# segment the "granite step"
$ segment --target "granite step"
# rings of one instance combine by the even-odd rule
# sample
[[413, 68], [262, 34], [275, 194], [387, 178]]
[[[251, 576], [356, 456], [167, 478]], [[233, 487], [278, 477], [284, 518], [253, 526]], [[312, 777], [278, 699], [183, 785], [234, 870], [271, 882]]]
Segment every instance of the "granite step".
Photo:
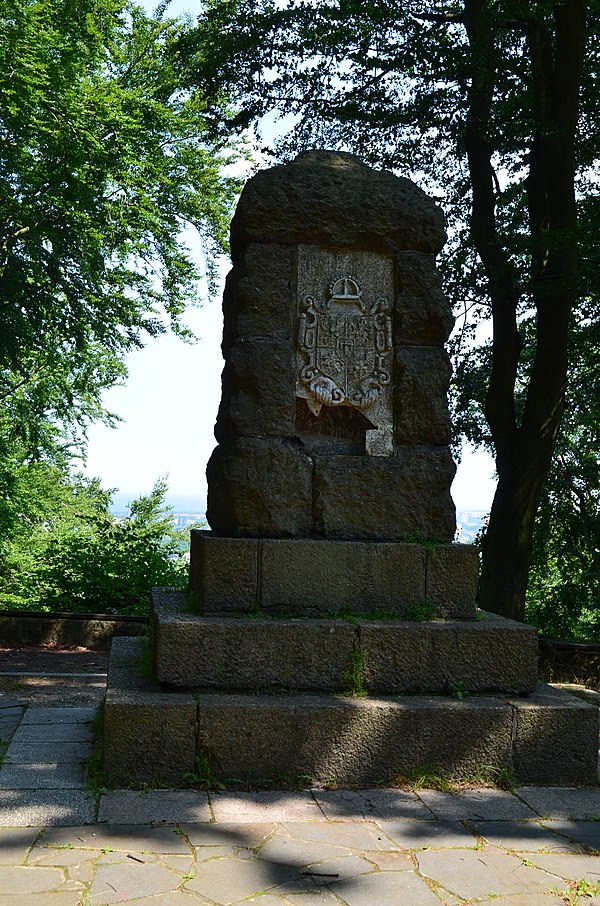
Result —
[[537, 629], [481, 611], [477, 620], [441, 620], [420, 622], [393, 620], [270, 619], [227, 616], [199, 616], [190, 612], [187, 595], [165, 589], [153, 589], [155, 667], [158, 680], [180, 687], [247, 691], [266, 690], [350, 692], [357, 683], [368, 693], [453, 692], [502, 691], [516, 693], [534, 692], [537, 681]]
[[134, 639], [113, 640], [105, 713], [104, 767], [108, 778], [117, 783], [150, 783], [184, 785], [191, 776], [258, 783], [268, 778], [287, 778], [292, 785], [301, 777], [344, 785], [365, 786], [393, 781], [398, 775], [408, 775], [420, 767], [452, 779], [481, 778], [482, 774], [509, 770], [520, 782], [550, 784], [592, 784], [597, 782], [598, 708], [540, 683], [535, 693], [527, 697], [470, 695], [462, 698], [442, 695], [353, 697], [336, 694], [270, 694], [169, 692], [157, 682], [141, 675], [142, 643]]
[[399, 619], [412, 619], [416, 611], [426, 605], [435, 616], [457, 619], [474, 619], [479, 565], [478, 551], [472, 544], [360, 541], [306, 538], [260, 538], [224, 537], [210, 531], [192, 529], [191, 534], [190, 559], [190, 588], [201, 599], [205, 615], [223, 612], [242, 614], [250, 612], [259, 604], [263, 611], [280, 616], [326, 617], [337, 612], [342, 604], [359, 615], [380, 609], [396, 614]]

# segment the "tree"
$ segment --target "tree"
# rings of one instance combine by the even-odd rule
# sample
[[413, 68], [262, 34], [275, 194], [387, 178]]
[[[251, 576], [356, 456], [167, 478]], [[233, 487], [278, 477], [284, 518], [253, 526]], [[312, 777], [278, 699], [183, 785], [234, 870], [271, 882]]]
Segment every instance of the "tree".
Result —
[[[136, 502], [129, 520], [117, 521], [109, 513], [110, 495], [96, 483], [71, 474], [71, 461], [85, 449], [85, 428], [93, 419], [113, 420], [102, 404], [102, 391], [125, 378], [125, 353], [171, 326], [184, 340], [190, 335], [182, 321], [184, 309], [198, 297], [199, 271], [181, 240], [181, 228], [192, 224], [204, 239], [210, 283], [216, 253], [226, 249], [226, 231], [239, 184], [226, 170], [240, 155], [232, 143], [229, 150], [207, 134], [204, 96], [182, 92], [178, 75], [177, 44], [188, 28], [185, 22], [165, 18], [165, 3], [150, 17], [130, 0], [0, 0], [0, 604], [93, 609], [145, 607], [148, 587], [177, 579], [176, 547], [167, 516], [162, 511], [165, 486], [158, 483], [149, 498]], [[221, 97], [210, 106], [226, 109]]]
[[[543, 489], [534, 528], [530, 574], [526, 598], [525, 615], [527, 621], [553, 637], [597, 639], [599, 630], [600, 594], [600, 416], [598, 409], [600, 394], [600, 323], [597, 318], [595, 300], [583, 299], [576, 306], [570, 332], [570, 376], [562, 422], [551, 466]], [[461, 434], [474, 444], [493, 449], [490, 429], [483, 415], [486, 381], [489, 374], [492, 346], [489, 342], [481, 346], [472, 346], [462, 358], [457, 376], [459, 390], [453, 397], [455, 422]], [[517, 387], [525, 387], [535, 349], [533, 342], [534, 320], [531, 316], [520, 323], [523, 346], [520, 357]], [[523, 393], [516, 394], [517, 411], [521, 412], [525, 404]]]
[[[406, 171], [446, 203], [451, 237], [446, 256], [446, 285], [456, 305], [468, 314], [491, 315], [493, 336], [484, 403], [499, 479], [483, 550], [480, 601], [485, 608], [522, 620], [536, 513], [558, 433], [565, 397], [569, 319], [583, 282], [598, 278], [582, 252], [589, 244], [593, 211], [593, 168], [598, 159], [598, 135], [592, 126], [599, 102], [594, 82], [598, 57], [597, 29], [586, 49], [586, 14], [598, 15], [598, 0], [475, 0], [389, 4], [379, 0], [328, 0], [291, 2], [286, 8], [267, 0], [210, 0], [196, 30], [181, 39], [191, 83], [207, 94], [228, 93], [236, 110], [227, 127], [245, 128], [269, 110], [295, 115], [295, 127], [275, 148], [281, 156], [313, 144], [349, 148], [373, 163]], [[520, 323], [524, 317], [530, 322], [528, 369], [522, 369], [523, 339]], [[212, 128], [220, 135], [227, 126], [215, 111]]]
[[[113, 492], [103, 490], [97, 480], [70, 474], [69, 464], [66, 460], [62, 466], [45, 462], [22, 465], [16, 471], [11, 497], [0, 510], [2, 570], [0, 574], [0, 606], [40, 610], [130, 613], [147, 613], [153, 585], [186, 585], [187, 564], [183, 555], [185, 541], [171, 523], [169, 509], [163, 504], [167, 487], [164, 480], [157, 480], [151, 494], [131, 502], [128, 517], [118, 518], [109, 512]], [[19, 512], [17, 520], [11, 510]]]
[[0, 0], [0, 400], [0, 434], [5, 445], [19, 441], [25, 451], [36, 453], [58, 440], [57, 424], [75, 430], [103, 414], [100, 392], [124, 377], [123, 355], [170, 324], [184, 339], [188, 334], [181, 318], [186, 305], [196, 299], [199, 273], [180, 237], [182, 226], [192, 224], [206, 241], [208, 261], [226, 246], [226, 230], [238, 183], [224, 169], [236, 157], [207, 136], [203, 96], [182, 93], [177, 76], [176, 44], [187, 28], [184, 22], [163, 18], [166, 4], [150, 17], [129, 0]]

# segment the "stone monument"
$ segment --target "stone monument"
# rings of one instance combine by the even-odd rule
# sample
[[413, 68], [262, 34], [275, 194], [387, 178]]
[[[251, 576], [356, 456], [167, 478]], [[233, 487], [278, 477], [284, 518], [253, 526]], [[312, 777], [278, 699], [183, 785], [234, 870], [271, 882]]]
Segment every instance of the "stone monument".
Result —
[[303, 615], [338, 611], [342, 605], [362, 613], [380, 609], [408, 617], [428, 606], [437, 615], [474, 618], [478, 555], [472, 546], [452, 545], [456, 523], [450, 488], [455, 469], [449, 449], [450, 431], [446, 395], [451, 370], [444, 344], [454, 322], [436, 272], [435, 255], [446, 240], [442, 212], [415, 184], [384, 171], [374, 171], [349, 154], [309, 151], [288, 165], [259, 173], [244, 189], [232, 225], [233, 267], [224, 294], [223, 391], [215, 433], [219, 443], [208, 465], [208, 520], [214, 533], [194, 533], [192, 543], [192, 588], [203, 600], [204, 611], [247, 610], [258, 602], [263, 610]]
[[446, 238], [441, 210], [411, 181], [371, 169], [349, 154], [318, 151], [302, 154], [292, 163], [261, 172], [245, 186], [230, 230], [233, 265], [224, 292], [223, 387], [215, 434], [218, 444], [207, 467], [209, 531], [191, 532], [190, 594], [155, 589], [150, 649], [155, 677], [140, 676], [135, 641], [114, 640], [106, 707], [105, 771], [117, 781], [178, 783], [187, 771], [256, 781], [270, 777], [334, 779], [340, 784], [368, 784], [426, 767], [452, 778], [507, 769], [528, 782], [593, 782], [596, 777], [598, 709], [537, 683], [537, 637], [532, 628], [476, 610], [477, 550], [454, 542], [455, 514], [449, 490], [455, 469], [449, 449], [450, 431], [446, 395], [451, 370], [444, 346], [453, 322], [434, 260]]

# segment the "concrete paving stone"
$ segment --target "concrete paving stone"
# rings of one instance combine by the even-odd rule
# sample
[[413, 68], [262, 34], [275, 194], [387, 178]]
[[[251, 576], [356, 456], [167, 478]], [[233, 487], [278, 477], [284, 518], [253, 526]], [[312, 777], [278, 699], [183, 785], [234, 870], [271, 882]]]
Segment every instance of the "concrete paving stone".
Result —
[[228, 845], [239, 846], [250, 849], [256, 848], [274, 832], [277, 826], [274, 822], [261, 822], [240, 824], [224, 822], [219, 824], [201, 825], [188, 825], [182, 822], [181, 829], [192, 845], [198, 847], [206, 847]]
[[196, 892], [223, 906], [262, 892], [277, 889], [284, 893], [290, 884], [299, 889], [314, 889], [314, 884], [311, 879], [301, 875], [295, 867], [259, 860], [217, 859], [200, 864], [195, 877], [185, 883], [185, 889]]
[[385, 834], [398, 846], [405, 850], [439, 849], [460, 848], [476, 848], [477, 841], [473, 834], [459, 822], [441, 821], [432, 822], [404, 821], [379, 821], [378, 825]]
[[[138, 898], [132, 901], [133, 906], [211, 906], [205, 899], [193, 894], [186, 893], [182, 891], [173, 891], [155, 896]], [[259, 906], [263, 906], [262, 898]]]
[[282, 831], [290, 835], [293, 839], [300, 841], [315, 841], [320, 843], [346, 847], [353, 850], [395, 850], [396, 846], [376, 824], [364, 822], [357, 824], [326, 822], [302, 822], [286, 821], [281, 824]]
[[331, 884], [331, 890], [349, 906], [399, 906], [399, 904], [414, 904], [420, 906], [440, 906], [440, 900], [429, 889], [425, 883], [414, 871], [396, 872], [388, 872], [384, 871], [345, 880]]
[[412, 857], [409, 853], [399, 852], [381, 852], [365, 851], [363, 856], [381, 870], [390, 871], [413, 870], [415, 866]]
[[571, 821], [564, 819], [551, 820], [549, 819], [542, 819], [540, 823], [554, 833], [562, 835], [577, 843], [594, 850], [600, 851], [600, 822], [592, 821]]
[[252, 858], [253, 854], [249, 849], [240, 850], [232, 845], [224, 845], [222, 846], [217, 846], [195, 847], [195, 858], [198, 863], [206, 861], [213, 858], [234, 858], [237, 854], [239, 858]]
[[23, 705], [15, 701], [9, 701], [11, 700], [2, 701], [0, 698], [0, 716], [4, 716], [6, 714], [13, 713], [21, 715], [25, 709]]
[[82, 902], [82, 896], [79, 890], [74, 891], [49, 892], [45, 892], [38, 894], [28, 894], [25, 902], [22, 895], [0, 895], [0, 906], [81, 906]]
[[314, 789], [313, 795], [327, 818], [338, 820], [355, 820], [363, 818], [409, 818], [434, 819], [433, 815], [425, 805], [414, 793], [393, 789], [377, 789], [356, 791], [346, 790], [327, 791]]
[[96, 816], [96, 804], [92, 795], [84, 791], [74, 790], [5, 790], [0, 797], [0, 827], [13, 827], [36, 826], [40, 827], [69, 826], [95, 823]]
[[158, 854], [157, 859], [158, 863], [169, 869], [177, 872], [180, 874], [186, 874], [191, 868], [194, 861], [194, 857], [191, 852], [189, 855], [177, 854]]
[[[260, 904], [260, 906], [289, 906], [289, 900], [287, 897], [268, 894], [260, 894], [255, 897], [250, 897], [238, 902], [237, 906], [246, 906], [253, 903]], [[337, 901], [337, 906], [339, 906], [339, 901]]]
[[63, 724], [86, 723], [94, 719], [98, 711], [98, 706], [49, 707], [45, 706], [30, 705], [25, 712], [22, 721], [23, 725], [32, 724], [53, 724], [51, 725]]
[[71, 846], [81, 849], [93, 849], [100, 850], [109, 846], [114, 851], [187, 854], [191, 851], [186, 839], [173, 828], [164, 826], [142, 828], [138, 825], [97, 825], [92, 827], [48, 828], [37, 845], [45, 847], [60, 847]]
[[69, 877], [74, 879], [88, 886], [92, 882], [94, 873], [94, 864], [90, 861], [86, 861], [77, 865], [71, 866], [68, 870]]
[[594, 884], [600, 883], [600, 856], [575, 854], [536, 854], [532, 859], [537, 867], [567, 881], [573, 881], [584, 879]]
[[521, 787], [516, 790], [517, 794], [522, 799], [541, 816], [554, 819], [561, 818], [576, 820], [600, 819], [600, 788], [529, 787]]
[[210, 792], [210, 802], [217, 822], [256, 822], [268, 820], [279, 821], [290, 819], [323, 819], [323, 814], [310, 792], [266, 791], [268, 792], [245, 793], [227, 792], [216, 794]]
[[50, 742], [93, 742], [94, 734], [88, 724], [81, 722], [80, 723], [51, 725], [52, 724], [21, 724], [16, 731], [12, 740], [13, 745], [17, 743], [41, 745]]
[[50, 849], [36, 848], [37, 855], [33, 855], [27, 861], [27, 865], [51, 865], [65, 869], [70, 879], [85, 884], [91, 884], [94, 873], [94, 862], [98, 857], [98, 853], [93, 850], [77, 849]]
[[8, 827], [6, 828], [0, 828], [0, 865], [5, 864], [23, 864], [27, 855], [40, 833], [39, 828]]
[[[565, 906], [565, 899], [561, 896], [550, 894], [524, 894], [522, 895], [515, 895], [494, 897], [491, 901], [491, 906]], [[587, 906], [591, 906], [587, 900], [586, 902]]]
[[474, 825], [477, 831], [488, 843], [508, 850], [522, 852], [583, 852], [578, 844], [569, 841], [536, 822], [499, 822], [477, 821]]
[[372, 863], [357, 855], [350, 855], [338, 858], [330, 859], [325, 854], [325, 859], [316, 861], [307, 865], [305, 870], [317, 885], [328, 885], [337, 877], [344, 880], [373, 872], [375, 868]]
[[[147, 898], [145, 897], [132, 901], [132, 906], [213, 906], [209, 901], [199, 895], [182, 891], [176, 891]], [[262, 901], [260, 906], [263, 906]], [[285, 906], [285, 904], [280, 905]]]
[[334, 845], [320, 841], [310, 841], [294, 839], [280, 834], [275, 834], [261, 847], [258, 853], [258, 859], [281, 864], [299, 867], [306, 866], [313, 862], [349, 856], [353, 853], [349, 848]]
[[98, 851], [92, 849], [86, 850], [82, 849], [54, 848], [47, 848], [40, 846], [34, 848], [27, 861], [27, 865], [34, 865], [38, 866], [43, 865], [63, 867], [69, 869], [73, 866], [82, 864], [86, 862], [90, 862], [98, 858]]
[[89, 893], [93, 904], [105, 904], [109, 905], [138, 897], [150, 897], [161, 893], [174, 892], [181, 883], [181, 878], [175, 873], [156, 864], [149, 863], [141, 864], [134, 862], [98, 866]]
[[461, 850], [428, 850], [417, 854], [419, 872], [438, 883], [450, 892], [464, 898], [490, 897], [495, 894], [511, 895], [520, 894], [539, 894], [556, 888], [558, 878], [535, 867], [527, 866], [518, 857], [500, 851], [488, 849], [479, 851]]
[[0, 739], [4, 740], [11, 736], [20, 724], [20, 715], [14, 715], [4, 716], [0, 711]]
[[61, 868], [45, 867], [0, 865], [0, 893], [13, 895], [18, 894], [25, 895], [33, 893], [49, 892], [63, 885], [65, 879]]
[[[283, 902], [286, 904], [290, 903], [294, 906], [340, 906], [341, 900], [330, 891], [321, 888], [314, 892], [309, 892], [302, 894], [288, 894]], [[262, 906], [262, 900], [255, 901]]]
[[84, 766], [80, 763], [65, 763], [39, 764], [33, 763], [6, 765], [0, 768], [0, 790], [7, 789], [27, 789], [32, 790], [47, 789], [83, 789], [86, 783]]
[[535, 817], [535, 812], [511, 793], [495, 789], [484, 789], [468, 790], [457, 793], [448, 793], [436, 790], [424, 789], [418, 791], [418, 795], [437, 818], [451, 820], [516, 820]]
[[150, 852], [140, 852], [133, 850], [126, 851], [113, 849], [108, 844], [100, 853], [97, 853], [96, 865], [120, 864], [125, 863], [129, 860], [138, 864], [158, 864], [159, 858], [159, 854]]
[[184, 822], [211, 822], [212, 816], [206, 792], [190, 790], [154, 790], [146, 792], [140, 792], [128, 790], [119, 790], [104, 794], [100, 801], [98, 821], [116, 824], [180, 824]]
[[63, 763], [83, 761], [88, 757], [91, 751], [91, 744], [86, 742], [66, 742], [52, 741], [48, 743], [22, 743], [13, 741], [10, 745], [3, 764], [47, 763], [52, 762]]

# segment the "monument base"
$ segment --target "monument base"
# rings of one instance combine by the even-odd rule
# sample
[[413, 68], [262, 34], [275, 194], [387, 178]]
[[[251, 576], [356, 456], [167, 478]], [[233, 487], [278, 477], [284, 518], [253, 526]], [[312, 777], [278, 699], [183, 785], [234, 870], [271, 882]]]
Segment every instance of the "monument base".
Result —
[[478, 572], [478, 551], [473, 545], [339, 540], [223, 537], [209, 531], [191, 530], [190, 587], [199, 600], [203, 614], [259, 612], [272, 615], [321, 616], [343, 611], [359, 615], [380, 611], [406, 619], [422, 618], [424, 612], [431, 617], [474, 619]]
[[421, 695], [409, 696], [348, 697], [338, 694], [256, 694], [174, 691], [141, 675], [144, 640], [120, 638], [113, 640], [105, 712], [104, 768], [107, 782], [186, 785], [186, 774], [203, 775], [222, 782], [235, 778], [255, 785], [270, 781], [332, 783], [342, 786], [389, 784], [420, 767], [454, 781], [491, 777], [508, 769], [519, 783], [555, 785], [593, 784], [597, 782], [598, 708], [541, 683], [527, 698], [504, 694], [462, 697]]
[[537, 629], [479, 610], [477, 620], [438, 620], [408, 621], [349, 616], [332, 619], [299, 618], [293, 619], [252, 616], [200, 616], [189, 611], [189, 595], [167, 589], [153, 589], [153, 656], [157, 681], [177, 687], [213, 690], [350, 693], [357, 686], [366, 693], [474, 693], [494, 691], [521, 694], [533, 692], [537, 684]]

